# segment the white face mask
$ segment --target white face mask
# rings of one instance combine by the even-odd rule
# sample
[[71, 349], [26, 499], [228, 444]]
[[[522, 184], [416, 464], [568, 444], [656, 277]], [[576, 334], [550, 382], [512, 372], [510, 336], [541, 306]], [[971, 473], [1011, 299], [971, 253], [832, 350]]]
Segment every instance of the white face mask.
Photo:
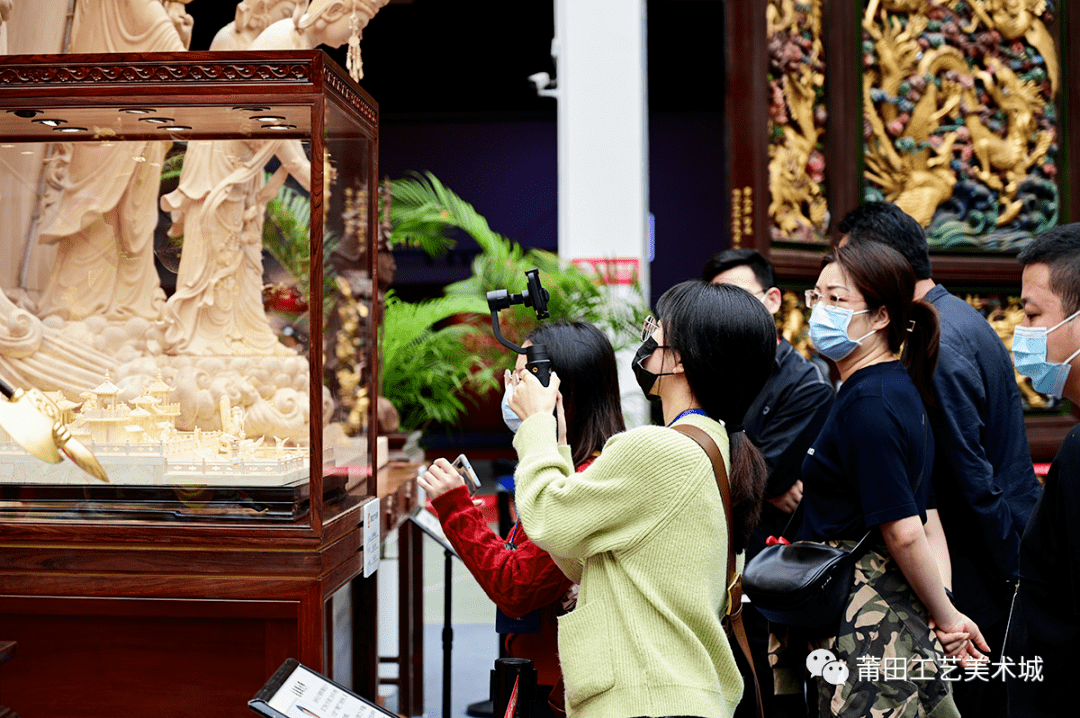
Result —
[[522, 423], [522, 419], [510, 408], [509, 403], [513, 395], [513, 384], [508, 381], [504, 393], [501, 405], [502, 416], [505, 424], [515, 435]]

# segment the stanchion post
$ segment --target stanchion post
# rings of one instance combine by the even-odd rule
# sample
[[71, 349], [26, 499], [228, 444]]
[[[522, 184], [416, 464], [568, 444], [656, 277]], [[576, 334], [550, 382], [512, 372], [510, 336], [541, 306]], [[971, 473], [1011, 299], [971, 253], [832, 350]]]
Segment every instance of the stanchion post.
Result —
[[452, 669], [451, 658], [453, 639], [453, 633], [451, 617], [452, 575], [452, 562], [454, 555], [450, 550], [444, 550], [445, 556], [444, 587], [444, 617], [443, 640], [443, 660], [442, 715], [447, 718], [451, 715], [451, 675]]

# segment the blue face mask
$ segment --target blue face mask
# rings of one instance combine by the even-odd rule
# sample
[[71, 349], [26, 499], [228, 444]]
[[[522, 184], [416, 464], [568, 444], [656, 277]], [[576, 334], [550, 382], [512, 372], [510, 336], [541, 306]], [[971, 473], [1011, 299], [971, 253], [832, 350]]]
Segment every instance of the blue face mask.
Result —
[[834, 361], [842, 360], [858, 347], [863, 339], [874, 334], [874, 331], [869, 332], [855, 341], [848, 336], [848, 327], [853, 316], [857, 314], [868, 313], [869, 309], [856, 312], [850, 309], [830, 306], [820, 302], [813, 307], [809, 321], [809, 332], [814, 348], [822, 355]]
[[1047, 335], [1067, 323], [1080, 314], [1080, 310], [1051, 328], [1015, 326], [1012, 348], [1015, 367], [1023, 375], [1032, 378], [1032, 385], [1037, 392], [1060, 398], [1070, 371], [1070, 362], [1080, 354], [1080, 348], [1062, 363], [1054, 363], [1046, 361], [1047, 349]]
[[504, 422], [511, 432], [516, 434], [522, 423], [522, 419], [509, 407], [509, 402], [513, 394], [513, 385], [508, 382], [505, 390], [501, 405], [502, 415]]

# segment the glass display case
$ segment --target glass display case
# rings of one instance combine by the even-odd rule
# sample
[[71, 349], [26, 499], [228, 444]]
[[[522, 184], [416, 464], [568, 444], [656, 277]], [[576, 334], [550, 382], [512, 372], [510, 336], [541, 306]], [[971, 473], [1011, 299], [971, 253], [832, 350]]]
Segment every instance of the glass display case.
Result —
[[206, 523], [269, 527], [318, 536], [323, 522], [367, 494], [375, 443], [367, 437], [376, 391], [372, 290], [377, 136], [375, 104], [317, 52], [280, 54], [271, 59], [224, 62], [218, 57], [141, 55], [138, 61], [66, 55], [59, 65], [10, 56], [0, 68], [0, 157], [3, 161], [4, 250], [10, 261], [2, 278], [5, 350], [0, 357], [0, 380], [40, 396], [71, 436], [95, 456], [110, 480], [101, 482], [70, 461], [43, 464], [0, 430], [0, 522], [70, 519], [168, 521], [173, 528]]
[[[377, 672], [375, 578], [364, 577], [364, 517], [376, 495], [377, 267], [375, 254], [378, 106], [321, 51], [0, 56], [0, 229], [6, 261], [0, 267], [0, 379], [16, 393], [3, 407], [38, 411], [35, 421], [12, 421], [0, 411], [0, 513], [0, 638], [18, 641], [21, 661], [0, 676], [5, 702], [28, 714], [152, 715], [166, 703], [175, 715], [240, 716], [261, 684], [287, 656], [373, 697]], [[49, 464], [23, 450], [44, 441]], [[63, 674], [65, 691], [41, 690]], [[108, 482], [81, 469], [97, 462]]]

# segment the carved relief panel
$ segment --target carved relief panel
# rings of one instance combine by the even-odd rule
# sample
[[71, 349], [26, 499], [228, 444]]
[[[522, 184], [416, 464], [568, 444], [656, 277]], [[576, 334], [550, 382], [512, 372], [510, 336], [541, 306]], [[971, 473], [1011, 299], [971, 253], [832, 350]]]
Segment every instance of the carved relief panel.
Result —
[[829, 221], [829, 213], [824, 189], [825, 173], [824, 137], [827, 114], [824, 91], [825, 79], [825, 49], [822, 38], [823, 1], [770, 0], [767, 7], [769, 110], [769, 202], [770, 236], [773, 241], [788, 241], [823, 244]]
[[864, 199], [893, 201], [925, 226], [932, 248], [940, 250], [1015, 253], [1033, 236], [1059, 222], [1060, 193], [1057, 181], [1061, 132], [1056, 103], [1061, 84], [1055, 4], [1052, 0], [941, 0], [915, 3], [904, 0], [866, 0], [862, 17], [863, 195]]

